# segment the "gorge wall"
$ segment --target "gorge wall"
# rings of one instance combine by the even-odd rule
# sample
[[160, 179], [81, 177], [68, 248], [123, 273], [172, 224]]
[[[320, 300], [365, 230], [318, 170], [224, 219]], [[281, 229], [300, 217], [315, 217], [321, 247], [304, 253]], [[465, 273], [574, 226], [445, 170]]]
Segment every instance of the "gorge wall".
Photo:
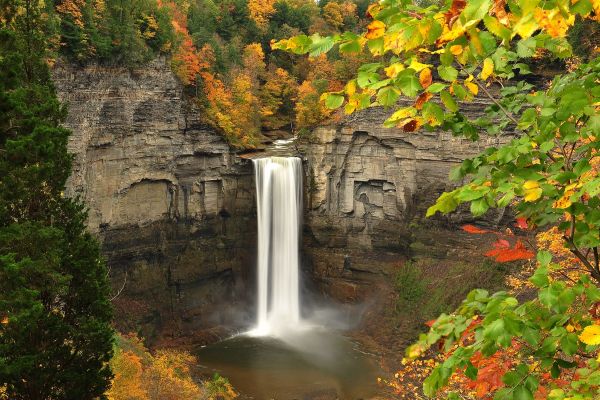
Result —
[[81, 197], [89, 209], [89, 229], [99, 237], [110, 269], [118, 321], [122, 330], [137, 330], [141, 325], [144, 336], [188, 335], [202, 328], [224, 325], [231, 326], [248, 318], [245, 306], [249, 276], [254, 264], [255, 233], [254, 190], [251, 163], [236, 157], [222, 137], [202, 122], [198, 110], [183, 97], [183, 90], [165, 60], [157, 60], [149, 65], [133, 70], [95, 66], [80, 67], [60, 63], [54, 68], [53, 75], [60, 99], [70, 107], [66, 126], [73, 131], [68, 148], [74, 155], [73, 173], [68, 183], [67, 195]]
[[[449, 171], [466, 158], [476, 155], [486, 147], [496, 146], [506, 138], [484, 137], [476, 143], [440, 130], [407, 133], [398, 128], [383, 128], [383, 122], [391, 112], [377, 107], [345, 118], [340, 123], [315, 129], [311, 142], [301, 148], [306, 158], [308, 208], [305, 223], [305, 260], [310, 273], [323, 293], [343, 302], [375, 301], [371, 294], [378, 293], [388, 301], [393, 295], [394, 280], [399, 267], [409, 258], [426, 258], [434, 263], [451, 262], [470, 262], [475, 254], [480, 254], [481, 238], [460, 232], [459, 225], [473, 219], [467, 211], [428, 219], [424, 218], [427, 209], [443, 191], [453, 189], [458, 183], [449, 181]], [[466, 112], [472, 116], [478, 113], [488, 104], [484, 101], [477, 101], [465, 105]], [[502, 212], [489, 214], [480, 223], [497, 224], [503, 216]]]
[[[251, 161], [238, 157], [219, 134], [202, 122], [200, 111], [185, 96], [167, 61], [160, 59], [136, 70], [95, 66], [81, 67], [58, 63], [52, 72], [61, 100], [68, 104], [69, 112], [66, 126], [73, 131], [69, 145], [74, 157], [73, 173], [68, 182], [67, 195], [81, 197], [89, 209], [89, 229], [100, 239], [112, 281], [117, 324], [122, 331], [139, 331], [147, 338], [193, 338], [198, 342], [213, 341], [230, 329], [254, 323], [256, 220], [254, 180]], [[456, 222], [465, 221], [466, 213], [426, 221], [421, 217], [439, 194], [455, 185], [447, 180], [451, 167], [488, 146], [497, 144], [498, 139], [490, 138], [474, 143], [442, 131], [411, 133], [382, 127], [387, 111], [372, 109], [315, 130], [312, 141], [299, 146], [305, 160], [305, 209], [303, 259], [304, 274], [320, 293], [344, 303], [394, 301], [393, 281], [400, 265], [410, 257], [469, 260], [480, 243], [456, 230]], [[389, 336], [378, 322], [384, 318], [377, 314], [364, 320], [374, 334]], [[466, 112], [477, 113], [486, 103], [473, 102]], [[497, 222], [502, 215], [490, 215], [488, 222]], [[394, 309], [388, 303], [371, 309]]]

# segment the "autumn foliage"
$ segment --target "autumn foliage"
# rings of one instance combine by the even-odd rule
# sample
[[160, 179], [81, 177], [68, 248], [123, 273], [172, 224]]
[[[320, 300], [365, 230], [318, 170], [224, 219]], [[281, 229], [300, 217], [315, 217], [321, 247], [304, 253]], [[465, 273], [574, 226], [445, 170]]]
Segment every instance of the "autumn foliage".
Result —
[[134, 335], [118, 336], [117, 344], [114, 355], [110, 363], [114, 376], [111, 387], [107, 394], [109, 400], [176, 400], [203, 399], [210, 400], [214, 399], [231, 400], [236, 398], [237, 394], [225, 379], [217, 376], [211, 381], [199, 383], [192, 376], [191, 367], [197, 362], [195, 358], [185, 351], [167, 349], [157, 350], [154, 354], [148, 351], [141, 340]]
[[[600, 3], [595, 0], [560, 1], [514, 0], [455, 0], [444, 2], [379, 1], [369, 5], [368, 14], [372, 19], [361, 33], [347, 32], [337, 35], [300, 35], [273, 43], [274, 48], [319, 58], [333, 50], [348, 55], [365, 50], [375, 59], [362, 65], [343, 87], [323, 94], [322, 100], [329, 109], [344, 108], [346, 114], [377, 105], [393, 108], [384, 126], [399, 128], [408, 133], [441, 128], [467, 140], [478, 141], [482, 135], [498, 138], [496, 145], [465, 161], [450, 174], [457, 188], [443, 193], [425, 215], [449, 214], [467, 203], [474, 218], [485, 215], [490, 209], [510, 208], [519, 219], [502, 233], [469, 225], [463, 228], [467, 233], [497, 236], [492, 248], [483, 252], [497, 262], [521, 262], [524, 268], [508, 282], [510, 289], [493, 293], [480, 289], [473, 290], [453, 313], [440, 315], [406, 352], [405, 368], [388, 382], [404, 399], [422, 396], [455, 399], [529, 400], [547, 398], [554, 400], [597, 399], [600, 392], [600, 319], [597, 312], [600, 302], [600, 178], [598, 168], [600, 156], [600, 59], [597, 47], [573, 59], [572, 41], [567, 37], [575, 25], [584, 23], [598, 29]], [[542, 56], [561, 65], [549, 83], [523, 79]], [[489, 105], [475, 119], [466, 111], [466, 103], [484, 99]], [[406, 391], [407, 375], [422, 379], [422, 392]], [[411, 370], [413, 359], [432, 357], [432, 362], [424, 360]], [[398, 104], [400, 95], [413, 102]], [[330, 19], [334, 25], [336, 12], [332, 6]], [[534, 232], [540, 232], [535, 249]]]

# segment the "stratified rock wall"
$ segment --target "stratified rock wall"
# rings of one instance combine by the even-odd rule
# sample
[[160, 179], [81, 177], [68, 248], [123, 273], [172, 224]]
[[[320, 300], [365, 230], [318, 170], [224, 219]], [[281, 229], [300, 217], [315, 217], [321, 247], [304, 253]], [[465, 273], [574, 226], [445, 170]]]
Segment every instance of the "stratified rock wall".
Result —
[[[386, 234], [402, 232], [407, 223], [416, 215], [423, 215], [428, 206], [432, 205], [441, 192], [457, 185], [450, 182], [448, 176], [451, 168], [467, 158], [474, 156], [490, 146], [497, 146], [502, 139], [486, 137], [476, 143], [443, 131], [407, 133], [397, 128], [383, 128], [383, 122], [389, 113], [382, 109], [370, 109], [345, 120], [337, 126], [321, 127], [314, 131], [315, 142], [307, 146], [306, 153], [309, 178], [309, 224], [313, 234], [318, 243], [332, 247], [399, 250], [403, 247], [402, 243]], [[469, 106], [475, 110], [483, 108], [485, 104], [475, 103]]]
[[94, 66], [82, 68], [66, 64], [56, 65], [53, 74], [60, 98], [70, 107], [66, 126], [72, 130], [69, 147], [75, 157], [73, 173], [68, 183], [67, 194], [81, 197], [89, 208], [89, 229], [99, 237], [111, 271], [115, 294], [124, 287], [116, 301], [118, 317], [133, 330], [140, 323], [148, 329], [164, 329], [176, 322], [181, 330], [231, 323], [246, 318], [235, 313], [235, 306], [243, 301], [249, 273], [253, 266], [255, 241], [254, 192], [251, 164], [235, 156], [221, 136], [201, 122], [199, 112], [183, 96], [183, 90], [165, 60], [158, 60], [142, 68], [132, 70]]
[[[475, 142], [442, 131], [407, 133], [397, 128], [383, 128], [383, 122], [391, 112], [380, 108], [373, 108], [347, 118], [333, 126], [319, 127], [313, 133], [313, 141], [302, 148], [306, 158], [308, 208], [305, 223], [305, 252], [306, 268], [324, 292], [344, 302], [366, 300], [379, 290], [377, 283], [390, 284], [403, 261], [413, 256], [442, 259], [452, 258], [458, 262], [471, 261], [465, 253], [474, 251], [466, 238], [451, 225], [471, 218], [468, 213], [460, 212], [447, 217], [438, 216], [431, 221], [424, 218], [427, 209], [443, 191], [452, 189], [458, 184], [449, 180], [449, 171], [464, 159], [474, 156], [490, 146], [496, 146], [509, 137], [485, 137]], [[487, 104], [481, 100], [466, 105], [464, 110], [472, 116], [480, 113]], [[480, 222], [495, 224], [502, 218], [502, 213], [490, 213]]]

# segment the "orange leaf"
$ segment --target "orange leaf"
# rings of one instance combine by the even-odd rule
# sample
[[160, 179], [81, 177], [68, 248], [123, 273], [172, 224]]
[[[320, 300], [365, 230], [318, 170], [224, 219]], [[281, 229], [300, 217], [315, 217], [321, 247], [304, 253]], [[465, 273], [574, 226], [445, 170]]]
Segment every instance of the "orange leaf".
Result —
[[508, 15], [505, 9], [506, 4], [506, 0], [495, 0], [494, 4], [491, 9], [490, 12], [491, 15], [495, 15], [500, 22], [504, 25], [508, 25], [509, 24], [509, 20]]
[[381, 11], [382, 7], [380, 4], [376, 3], [373, 3], [369, 5], [366, 12], [366, 15], [372, 18], [373, 18]]
[[494, 258], [498, 262], [509, 262], [521, 260], [527, 260], [533, 258], [535, 254], [530, 250], [526, 248], [522, 242], [518, 240], [513, 248], [510, 247], [510, 243], [503, 239], [501, 239], [494, 243], [494, 248], [485, 253], [486, 256]]
[[433, 96], [431, 93], [427, 92], [422, 92], [424, 93], [420, 94], [416, 100], [415, 104], [415, 108], [418, 110], [422, 109], [423, 105]]
[[385, 24], [381, 21], [377, 20], [373, 20], [367, 27], [367, 32], [365, 36], [368, 39], [375, 39], [380, 37], [384, 35], [385, 29]]
[[523, 217], [518, 217], [520, 218], [516, 218], [516, 221], [515, 226], [520, 229], [526, 230], [528, 227], [527, 219]]
[[491, 231], [481, 229], [473, 225], [467, 224], [469, 225], [466, 225], [462, 226], [462, 230], [463, 230], [468, 233], [475, 234], [481, 234], [488, 233]]
[[450, 27], [452, 26], [454, 22], [465, 7], [466, 5], [466, 0], [453, 0], [450, 9], [445, 13], [444, 14], [446, 24]]
[[450, 50], [451, 54], [456, 55], [460, 55], [463, 51], [463, 47], [460, 45], [452, 45], [450, 48]]
[[425, 89], [431, 85], [432, 81], [432, 76], [431, 71], [429, 68], [425, 68], [420, 72], [419, 79], [420, 83], [423, 88]]

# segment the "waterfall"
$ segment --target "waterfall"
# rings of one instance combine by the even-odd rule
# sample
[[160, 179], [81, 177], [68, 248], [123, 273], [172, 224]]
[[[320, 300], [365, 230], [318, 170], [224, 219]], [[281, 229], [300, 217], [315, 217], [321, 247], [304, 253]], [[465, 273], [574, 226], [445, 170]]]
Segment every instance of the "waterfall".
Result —
[[277, 335], [301, 323], [299, 291], [299, 257], [300, 229], [302, 214], [302, 165], [299, 157], [269, 157], [253, 160], [256, 182], [257, 216], [258, 235], [257, 240], [257, 260], [258, 274], [257, 327], [251, 332], [256, 335]]

